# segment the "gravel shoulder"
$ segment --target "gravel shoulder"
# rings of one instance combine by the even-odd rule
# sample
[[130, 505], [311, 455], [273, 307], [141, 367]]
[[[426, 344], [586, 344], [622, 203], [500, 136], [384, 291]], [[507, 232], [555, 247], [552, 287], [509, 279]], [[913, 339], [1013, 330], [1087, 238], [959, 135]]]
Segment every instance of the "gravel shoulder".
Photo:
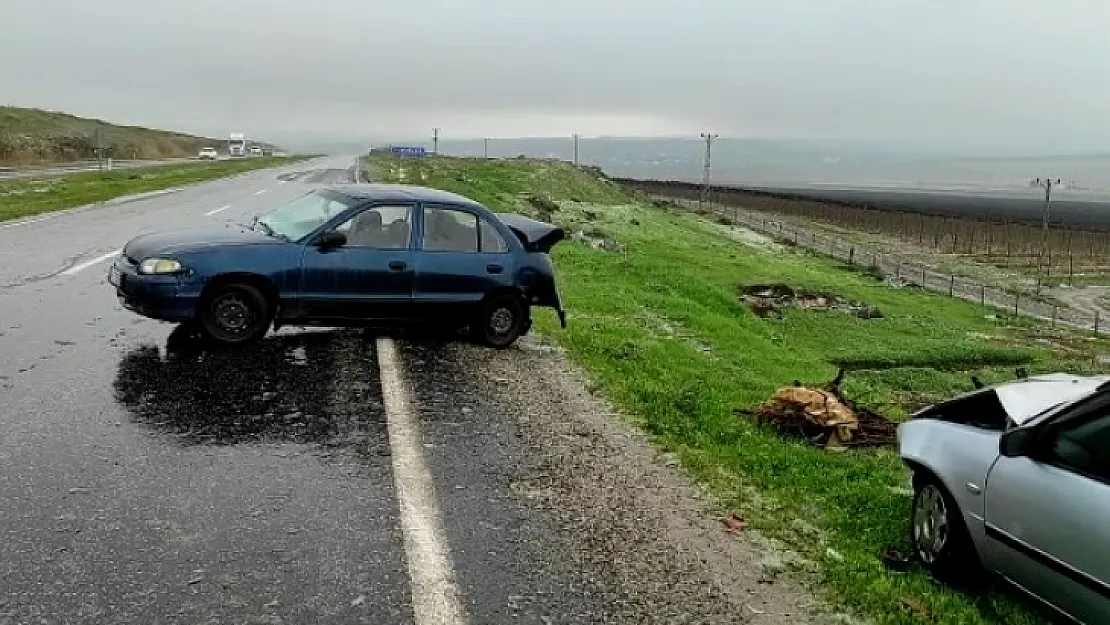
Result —
[[515, 349], [499, 352], [462, 345], [446, 345], [443, 357], [458, 364], [459, 381], [472, 391], [467, 401], [479, 406], [475, 414], [498, 414], [512, 431], [513, 449], [528, 461], [516, 464], [504, 479], [535, 520], [557, 534], [546, 537], [564, 551], [562, 565], [572, 565], [575, 576], [599, 611], [583, 622], [656, 623], [828, 623], [835, 619], [795, 577], [783, 574], [792, 556], [752, 530], [727, 533], [720, 519], [726, 514], [673, 460], [654, 446], [637, 428], [602, 399], [590, 393], [584, 375], [558, 351], [529, 336]]

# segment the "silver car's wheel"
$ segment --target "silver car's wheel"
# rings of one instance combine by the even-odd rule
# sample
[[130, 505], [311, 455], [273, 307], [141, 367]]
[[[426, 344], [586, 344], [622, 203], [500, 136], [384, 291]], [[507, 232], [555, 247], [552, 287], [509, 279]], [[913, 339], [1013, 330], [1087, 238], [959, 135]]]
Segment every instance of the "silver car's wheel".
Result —
[[914, 546], [922, 562], [928, 565], [934, 563], [941, 556], [949, 538], [949, 528], [948, 511], [943, 495], [937, 486], [930, 484], [921, 489], [914, 501], [912, 535]]
[[910, 517], [910, 537], [914, 552], [923, 565], [935, 576], [949, 581], [960, 582], [970, 579], [968, 575], [979, 568], [979, 560], [957, 504], [941, 482], [934, 476], [925, 472], [919, 472], [914, 479], [914, 494]]

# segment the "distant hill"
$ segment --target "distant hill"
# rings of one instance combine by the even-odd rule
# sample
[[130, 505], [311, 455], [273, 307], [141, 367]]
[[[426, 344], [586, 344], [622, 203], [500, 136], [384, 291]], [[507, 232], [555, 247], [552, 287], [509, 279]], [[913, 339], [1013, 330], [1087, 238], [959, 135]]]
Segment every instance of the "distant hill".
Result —
[[171, 131], [113, 124], [102, 120], [79, 117], [65, 113], [29, 108], [0, 106], [0, 165], [36, 164], [91, 159], [96, 157], [96, 135], [98, 128], [102, 134], [102, 144], [105, 148], [105, 156], [120, 159], [169, 158], [195, 156], [201, 147], [208, 146], [223, 148], [227, 139], [207, 138]]

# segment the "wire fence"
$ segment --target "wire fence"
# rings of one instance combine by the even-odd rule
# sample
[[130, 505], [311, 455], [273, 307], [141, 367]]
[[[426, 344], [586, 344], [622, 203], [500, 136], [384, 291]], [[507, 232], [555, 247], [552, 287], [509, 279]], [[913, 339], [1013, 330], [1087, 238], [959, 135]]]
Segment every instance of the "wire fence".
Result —
[[1106, 320], [1098, 309], [1090, 313], [1040, 299], [1031, 294], [987, 285], [964, 276], [938, 271], [931, 267], [890, 252], [881, 252], [835, 238], [770, 216], [766, 213], [741, 207], [707, 203], [700, 206], [697, 201], [682, 197], [655, 195], [657, 199], [668, 201], [691, 210], [707, 210], [718, 217], [787, 243], [869, 270], [895, 287], [924, 289], [975, 302], [981, 305], [1016, 315], [1024, 315], [1047, 321], [1052, 327], [1065, 326], [1091, 331], [1097, 336], [1105, 333]]

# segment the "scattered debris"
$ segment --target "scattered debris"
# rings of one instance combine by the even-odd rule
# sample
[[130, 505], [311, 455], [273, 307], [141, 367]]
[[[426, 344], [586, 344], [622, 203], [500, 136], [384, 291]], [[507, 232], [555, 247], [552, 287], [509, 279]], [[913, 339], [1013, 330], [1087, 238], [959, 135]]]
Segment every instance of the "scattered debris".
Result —
[[361, 595], [351, 601], [350, 604], [353, 607], [361, 606], [365, 603], [366, 599], [366, 595]]
[[882, 556], [882, 561], [885, 568], [892, 571], [901, 572], [908, 570], [912, 563], [912, 559], [901, 551], [891, 548], [883, 549]]
[[747, 529], [748, 525], [745, 519], [735, 514], [730, 514], [729, 516], [722, 519], [722, 522], [725, 526], [725, 532], [733, 533]]
[[583, 243], [593, 248], [611, 252], [624, 252], [625, 246], [619, 242], [609, 237], [603, 232], [597, 229], [593, 229], [588, 231], [580, 231], [574, 232], [569, 239]]
[[842, 451], [851, 446], [876, 446], [895, 444], [897, 424], [865, 408], [854, 406], [839, 393], [839, 384], [846, 370], [841, 369], [836, 378], [823, 389], [807, 388], [796, 381], [794, 385], [780, 388], [755, 411], [738, 409], [733, 412], [755, 417], [760, 424], [773, 423], [785, 431], [799, 434], [814, 444], [832, 451]]
[[851, 314], [863, 319], [883, 318], [882, 312], [875, 306], [849, 300], [835, 294], [794, 288], [784, 284], [759, 284], [739, 287], [741, 298], [756, 315], [765, 318], [769, 317], [782, 318], [784, 310], [791, 307], [821, 311], [836, 310]]
[[931, 615], [928, 610], [921, 601], [915, 598], [902, 596], [899, 601], [900, 607], [904, 613], [918, 616], [926, 620], [932, 620]]
[[549, 222], [553, 219], [553, 214], [559, 210], [559, 205], [550, 199], [539, 195], [532, 194], [527, 196], [526, 201], [537, 209], [540, 220]]
[[205, 581], [205, 579], [203, 576], [199, 576], [192, 579], [190, 579], [187, 583], [187, 585], [195, 585], [201, 583]]

